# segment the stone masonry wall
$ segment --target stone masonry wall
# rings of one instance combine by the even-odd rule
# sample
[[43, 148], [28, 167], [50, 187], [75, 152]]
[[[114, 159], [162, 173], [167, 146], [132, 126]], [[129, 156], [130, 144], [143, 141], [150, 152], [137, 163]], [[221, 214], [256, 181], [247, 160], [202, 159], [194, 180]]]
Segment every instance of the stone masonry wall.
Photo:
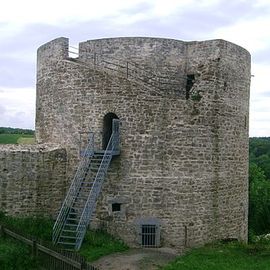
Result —
[[[60, 38], [43, 45], [38, 52], [38, 58], [37, 103], [36, 125], [37, 129], [37, 138], [40, 143], [54, 142], [66, 149], [69, 163], [67, 172], [73, 172], [78, 156], [80, 141], [80, 132], [95, 131], [97, 148], [101, 148], [104, 116], [110, 112], [115, 113], [121, 121], [121, 154], [112, 161], [97, 207], [95, 219], [92, 225], [105, 226], [111, 232], [121, 237], [131, 245], [138, 245], [138, 224], [143, 220], [158, 220], [161, 226], [161, 245], [178, 247], [199, 245], [216, 239], [229, 238], [247, 240], [248, 179], [248, 115], [249, 101], [250, 55], [246, 50], [234, 44], [221, 40], [198, 42], [186, 42], [163, 39], [137, 38], [123, 38], [89, 41], [80, 44], [80, 56], [77, 62], [67, 58], [68, 39]], [[178, 72], [180, 79], [176, 91], [169, 95], [138, 80], [121, 76], [97, 66], [89, 60], [93, 52], [110, 57], [118, 58], [122, 61], [131, 60], [162, 75]], [[186, 99], [186, 78], [187, 74], [193, 74], [195, 79], [194, 84], [190, 92], [190, 98]], [[112, 212], [112, 202], [120, 202], [123, 209], [119, 212]]]
[[66, 180], [66, 150], [60, 148], [56, 145], [0, 145], [0, 204], [1, 211], [5, 211], [10, 215], [32, 215], [41, 214], [50, 215], [54, 217], [60, 206], [66, 192], [67, 183]]

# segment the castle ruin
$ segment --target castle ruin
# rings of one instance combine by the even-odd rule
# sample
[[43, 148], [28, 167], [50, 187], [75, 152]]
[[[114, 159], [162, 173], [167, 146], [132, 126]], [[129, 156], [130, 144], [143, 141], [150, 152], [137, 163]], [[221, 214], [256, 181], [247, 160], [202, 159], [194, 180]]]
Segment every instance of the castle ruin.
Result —
[[[97, 201], [91, 215], [90, 227], [103, 228], [122, 239], [131, 246], [165, 246], [179, 248], [196, 246], [218, 239], [234, 238], [243, 241], [247, 241], [248, 199], [248, 133], [250, 70], [250, 55], [245, 49], [224, 40], [218, 40], [186, 42], [172, 39], [132, 37], [91, 40], [80, 43], [78, 56], [74, 58], [69, 57], [69, 42], [67, 38], [58, 38], [45, 44], [38, 49], [37, 66], [36, 145], [0, 145], [0, 209], [12, 215], [47, 214], [56, 219], [80, 160], [100, 160], [97, 166], [97, 172], [112, 136], [115, 122], [117, 124], [119, 139], [116, 153], [111, 152], [107, 170], [104, 166], [104, 179], [100, 180], [100, 190], [96, 191]], [[89, 133], [93, 152], [83, 152], [89, 146]], [[81, 194], [82, 185], [72, 190]], [[89, 172], [83, 168], [83, 172], [86, 176]], [[85, 186], [84, 194], [90, 193]], [[75, 219], [79, 212], [73, 212]]]

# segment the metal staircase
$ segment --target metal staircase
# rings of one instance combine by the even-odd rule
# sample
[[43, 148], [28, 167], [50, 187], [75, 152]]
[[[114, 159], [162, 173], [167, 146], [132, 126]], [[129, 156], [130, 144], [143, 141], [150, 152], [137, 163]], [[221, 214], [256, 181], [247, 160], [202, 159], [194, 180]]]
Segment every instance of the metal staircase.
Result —
[[96, 203], [99, 195], [108, 169], [113, 155], [119, 155], [119, 119], [113, 119], [112, 128], [112, 134], [105, 150], [94, 150], [94, 134], [90, 132], [88, 143], [80, 162], [77, 170], [57, 218], [53, 228], [53, 244], [59, 244], [62, 248], [79, 250], [85, 235], [88, 226], [95, 210]]

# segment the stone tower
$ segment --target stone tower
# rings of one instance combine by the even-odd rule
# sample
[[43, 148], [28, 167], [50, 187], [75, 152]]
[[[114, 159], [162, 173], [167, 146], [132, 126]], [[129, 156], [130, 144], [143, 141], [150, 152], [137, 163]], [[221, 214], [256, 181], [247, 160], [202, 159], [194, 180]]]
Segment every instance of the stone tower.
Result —
[[148, 244], [142, 236], [148, 228], [154, 228], [153, 232], [155, 245], [176, 247], [195, 246], [218, 239], [234, 238], [247, 241], [248, 196], [248, 134], [250, 67], [250, 55], [245, 49], [224, 40], [216, 40], [187, 42], [169, 39], [135, 37], [137, 38], [114, 38], [91, 40], [80, 43], [78, 58], [69, 58], [69, 44], [67, 38], [59, 38], [45, 44], [38, 49], [37, 80], [36, 135], [39, 144], [56, 144], [67, 152], [67, 175], [72, 176], [79, 157], [80, 150], [84, 148], [88, 132], [94, 132], [96, 147], [103, 150], [111, 130], [111, 121], [115, 118], [120, 119], [120, 155], [113, 158], [99, 197], [94, 219], [90, 226], [105, 226], [108, 231], [120, 237], [129, 244], [135, 246]]

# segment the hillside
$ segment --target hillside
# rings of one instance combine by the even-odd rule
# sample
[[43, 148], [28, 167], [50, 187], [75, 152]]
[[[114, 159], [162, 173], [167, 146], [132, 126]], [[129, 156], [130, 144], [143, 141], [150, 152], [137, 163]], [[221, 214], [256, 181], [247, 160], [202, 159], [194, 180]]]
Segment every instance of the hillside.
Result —
[[15, 128], [5, 127], [0, 127], [0, 144], [31, 144], [35, 142], [34, 137], [34, 130], [26, 129]]

